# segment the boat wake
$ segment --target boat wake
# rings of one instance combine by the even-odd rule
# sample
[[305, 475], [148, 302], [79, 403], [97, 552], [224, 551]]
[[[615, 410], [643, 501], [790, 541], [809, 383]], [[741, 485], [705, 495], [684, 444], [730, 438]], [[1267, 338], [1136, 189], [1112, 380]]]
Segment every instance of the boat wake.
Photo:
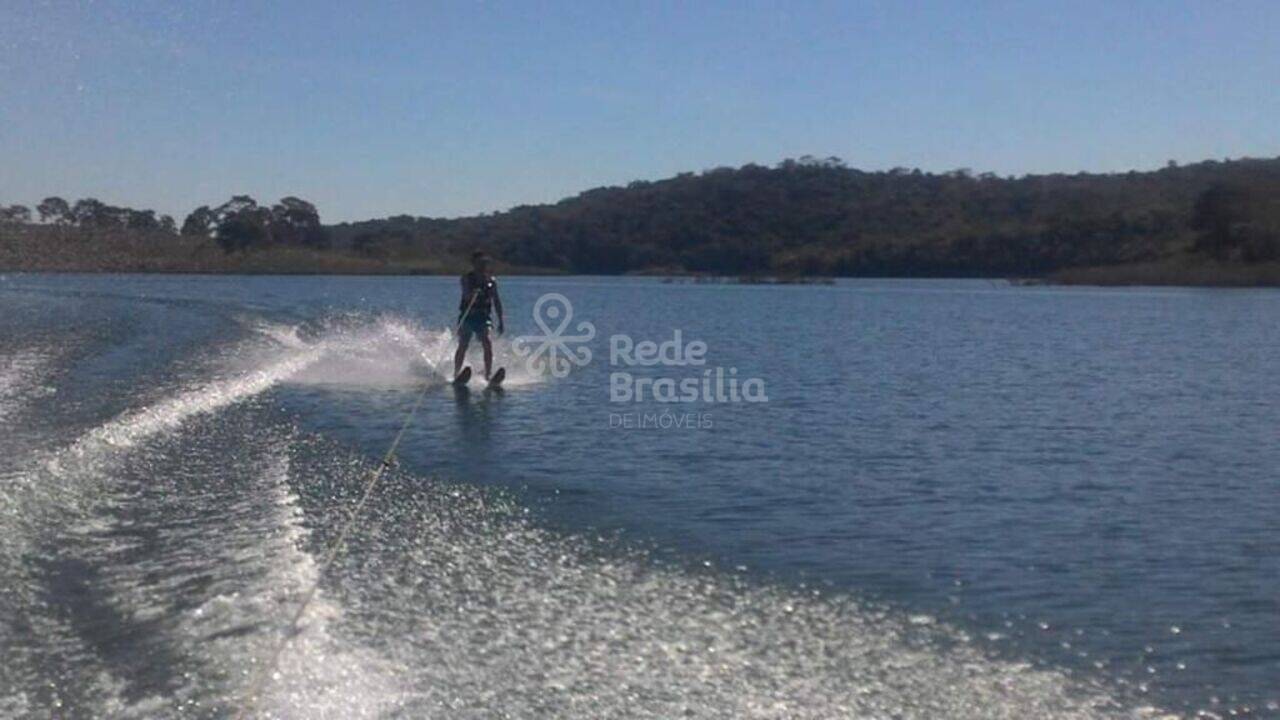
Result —
[[[289, 383], [309, 385], [391, 388], [445, 382], [453, 378], [453, 359], [457, 341], [451, 329], [432, 329], [397, 316], [339, 316], [313, 324], [289, 325], [274, 323], [256, 323], [255, 330], [282, 346], [299, 350], [312, 349], [320, 352], [320, 357], [305, 369], [290, 376]], [[543, 381], [546, 376], [531, 369], [506, 338], [498, 337], [493, 342], [495, 367], [507, 367], [506, 387], [528, 386]], [[478, 369], [481, 361], [479, 343], [473, 342], [467, 361]]]
[[[1158, 711], [1124, 700], [1106, 681], [992, 657], [959, 630], [855, 600], [743, 580], [734, 573], [677, 568], [599, 539], [547, 530], [514, 499], [490, 489], [450, 484], [397, 469], [389, 473], [333, 564], [322, 576], [316, 560], [335, 539], [367, 476], [372, 460], [323, 436], [299, 432], [263, 394], [279, 384], [419, 386], [450, 351], [451, 337], [396, 318], [297, 325], [254, 324], [252, 338], [231, 348], [204, 375], [92, 428], [0, 484], [0, 633], [7, 659], [0, 667], [0, 714], [7, 716], [222, 717], [245, 711], [254, 717], [907, 718], [1049, 718], [1152, 717]], [[296, 636], [285, 638], [287, 622], [309, 588], [320, 586]], [[512, 384], [539, 382], [518, 364]], [[261, 697], [249, 697], [259, 673], [267, 678]], [[267, 666], [279, 642], [288, 642], [277, 666]]]

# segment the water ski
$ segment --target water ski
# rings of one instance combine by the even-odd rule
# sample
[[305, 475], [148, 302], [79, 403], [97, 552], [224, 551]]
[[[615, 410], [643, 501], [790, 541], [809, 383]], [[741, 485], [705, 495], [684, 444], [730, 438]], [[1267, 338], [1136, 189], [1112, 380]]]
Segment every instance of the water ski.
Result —
[[501, 389], [501, 385], [505, 377], [505, 368], [500, 367], [491, 377], [488, 383], [488, 388], [495, 389]]
[[466, 386], [470, 379], [472, 374], [471, 367], [467, 366], [458, 374], [452, 382], [453, 385], [461, 387]]

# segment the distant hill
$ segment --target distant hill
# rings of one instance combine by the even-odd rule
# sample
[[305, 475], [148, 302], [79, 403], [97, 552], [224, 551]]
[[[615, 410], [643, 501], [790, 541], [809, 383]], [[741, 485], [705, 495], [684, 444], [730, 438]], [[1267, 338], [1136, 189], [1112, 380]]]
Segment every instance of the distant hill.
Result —
[[197, 207], [180, 226], [171, 218], [85, 199], [73, 203], [51, 197], [38, 204], [39, 223], [24, 205], [0, 206], [0, 269], [188, 271], [202, 272], [454, 272], [474, 248], [487, 248], [507, 271], [595, 274], [706, 274], [757, 277], [872, 276], [944, 277], [953, 276], [1042, 278], [1097, 283], [1280, 284], [1280, 158], [1204, 162], [1147, 172], [1035, 175], [1009, 179], [961, 170], [937, 175], [903, 168], [874, 173], [849, 168], [837, 159], [800, 158], [769, 167], [754, 165], [681, 174], [665, 180], [593, 189], [554, 204], [518, 207], [502, 213], [453, 219], [402, 216], [322, 226], [318, 209], [301, 198], [287, 197], [270, 206], [239, 195], [217, 207]]
[[573, 273], [680, 272], [749, 275], [915, 276], [1041, 276], [1070, 268], [1157, 262], [1195, 252], [1227, 262], [1269, 262], [1280, 258], [1280, 159], [1212, 161], [1148, 172], [1027, 176], [1014, 179], [958, 171], [939, 175], [904, 169], [870, 173], [846, 167], [839, 160], [802, 158], [770, 168], [755, 165], [682, 174], [667, 180], [593, 189], [551, 205], [525, 206], [490, 215], [447, 220], [403, 216], [328, 227], [334, 243], [368, 255], [399, 256], [427, 253], [463, 254], [473, 247], [485, 247], [512, 265], [551, 268]]

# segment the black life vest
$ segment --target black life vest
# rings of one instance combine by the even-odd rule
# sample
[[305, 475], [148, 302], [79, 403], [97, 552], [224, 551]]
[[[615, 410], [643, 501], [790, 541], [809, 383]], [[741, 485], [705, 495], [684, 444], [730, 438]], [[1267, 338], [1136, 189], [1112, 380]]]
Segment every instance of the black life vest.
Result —
[[[496, 280], [491, 276], [485, 277], [479, 276], [473, 270], [462, 276], [464, 290], [459, 308], [460, 312], [466, 312], [469, 304], [471, 308], [469, 315], [478, 316], [487, 316], [491, 314], [493, 305], [493, 299], [496, 292]], [[476, 299], [472, 302], [473, 293]]]

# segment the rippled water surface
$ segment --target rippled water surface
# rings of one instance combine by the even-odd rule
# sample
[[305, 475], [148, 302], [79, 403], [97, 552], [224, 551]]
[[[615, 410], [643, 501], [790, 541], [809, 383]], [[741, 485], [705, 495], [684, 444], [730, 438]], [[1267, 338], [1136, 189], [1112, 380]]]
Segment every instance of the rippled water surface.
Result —
[[[645, 279], [505, 278], [509, 333], [496, 348], [510, 375], [505, 393], [453, 390], [434, 369], [449, 366], [457, 281], [449, 278], [285, 278], [0, 276], [0, 717], [798, 717], [1031, 718], [1280, 715], [1280, 292], [1019, 288], [974, 281], [853, 281], [810, 287], [684, 284]], [[573, 305], [562, 349], [591, 350], [591, 360], [560, 378], [515, 354], [509, 338], [546, 334], [532, 315], [536, 300], [555, 291]], [[672, 340], [705, 345], [705, 364], [628, 366], [610, 352], [612, 343]], [[421, 391], [423, 403], [386, 472], [329, 567], [325, 555]], [[620, 374], [698, 388], [699, 402], [612, 402]], [[707, 402], [702, 390], [721, 376], [759, 391], [762, 402]], [[299, 602], [318, 584], [296, 635], [286, 632]]]

